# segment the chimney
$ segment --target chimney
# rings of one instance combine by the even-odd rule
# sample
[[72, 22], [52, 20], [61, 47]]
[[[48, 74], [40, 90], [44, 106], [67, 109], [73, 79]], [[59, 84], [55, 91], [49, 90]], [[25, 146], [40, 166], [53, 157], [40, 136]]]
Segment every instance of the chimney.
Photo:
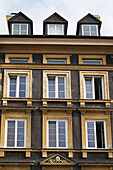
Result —
[[99, 20], [100, 20], [100, 16], [98, 15], [93, 15]]

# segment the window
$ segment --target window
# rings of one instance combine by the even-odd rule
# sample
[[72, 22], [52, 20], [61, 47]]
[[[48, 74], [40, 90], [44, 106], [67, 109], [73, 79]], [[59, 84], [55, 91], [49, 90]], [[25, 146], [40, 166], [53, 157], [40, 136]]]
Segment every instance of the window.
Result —
[[62, 24], [48, 24], [48, 35], [64, 35], [64, 25]]
[[66, 60], [64, 59], [47, 59], [47, 64], [66, 64]]
[[26, 89], [27, 86], [27, 76], [23, 76], [17, 75], [19, 76], [9, 76], [9, 97], [16, 97], [25, 98], [26, 96], [27, 87]]
[[10, 59], [10, 63], [28, 63], [28, 59]]
[[106, 63], [106, 56], [104, 55], [79, 55], [79, 64], [93, 65], [105, 65]]
[[104, 97], [104, 93], [103, 82], [103, 78], [101, 77], [86, 77], [84, 78], [85, 80], [85, 89], [84, 93], [85, 91], [84, 97], [85, 95], [85, 99], [91, 99], [102, 100]]
[[12, 34], [15, 35], [28, 35], [28, 24], [12, 24]]
[[70, 64], [70, 56], [68, 55], [53, 55], [55, 54], [51, 55], [53, 54], [49, 55], [44, 54], [43, 57], [43, 64]]
[[57, 99], [71, 98], [71, 78], [70, 71], [53, 71], [55, 70], [51, 71], [46, 70], [44, 71], [43, 72], [43, 98], [59, 98]]
[[102, 65], [102, 60], [83, 60], [83, 64], [90, 65]]
[[96, 25], [82, 25], [82, 35], [87, 36], [98, 36], [98, 26]]
[[26, 121], [24, 120], [19, 119], [21, 120], [16, 119], [18, 120], [14, 119], [7, 119], [6, 122], [6, 147], [17, 147], [21, 148], [22, 147], [27, 147], [25, 146], [26, 140], [25, 142], [26, 136]]
[[94, 120], [96, 121], [90, 120], [92, 121], [88, 120], [90, 121], [86, 121], [86, 129], [87, 133], [86, 131], [87, 137], [87, 148], [106, 148], [106, 134], [105, 121], [100, 121], [100, 120], [98, 121]]
[[32, 63], [32, 55], [30, 54], [6, 54], [5, 57], [5, 63], [18, 63], [16, 64], [21, 63]]
[[56, 77], [52, 76], [49, 76], [48, 79], [48, 98], [66, 98], [66, 88], [65, 85], [66, 87], [65, 77], [61, 76], [54, 76]]
[[95, 71], [97, 72], [92, 71], [88, 72], [90, 71], [80, 71], [80, 99], [94, 99], [98, 100], [109, 99], [109, 85], [108, 76], [108, 72], [100, 71]]
[[62, 148], [66, 148], [67, 146], [67, 121], [65, 120], [48, 120], [48, 147], [50, 147], [55, 148], [53, 147]]
[[32, 71], [30, 70], [4, 70], [4, 84], [3, 97], [18, 98], [32, 98]]

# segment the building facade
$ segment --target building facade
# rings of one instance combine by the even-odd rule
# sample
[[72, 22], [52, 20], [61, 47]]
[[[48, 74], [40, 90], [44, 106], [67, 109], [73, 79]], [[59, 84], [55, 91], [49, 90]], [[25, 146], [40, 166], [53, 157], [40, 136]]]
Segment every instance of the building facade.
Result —
[[113, 54], [113, 37], [101, 36], [100, 32], [101, 22], [98, 17], [88, 14], [77, 23], [77, 30], [76, 35], [67, 35], [68, 21], [63, 18], [59, 14], [55, 13], [43, 21], [43, 35], [33, 35], [33, 21], [21, 12], [17, 14], [13, 14], [7, 16], [7, 20], [9, 35], [0, 35], [0, 116], [0, 169], [5, 170], [53, 170], [113, 170], [113, 122]]

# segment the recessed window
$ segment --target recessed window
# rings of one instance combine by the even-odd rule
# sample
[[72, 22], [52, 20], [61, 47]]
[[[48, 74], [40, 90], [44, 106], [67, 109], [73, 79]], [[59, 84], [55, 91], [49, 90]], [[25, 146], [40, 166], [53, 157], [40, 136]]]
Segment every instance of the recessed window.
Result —
[[47, 59], [47, 64], [66, 64], [66, 60], [64, 59]]
[[105, 121], [96, 121], [96, 120], [94, 121], [90, 120], [92, 121], [88, 120], [90, 121], [86, 121], [86, 129], [87, 133], [86, 131], [87, 137], [87, 148], [106, 148], [106, 134]]
[[48, 35], [64, 35], [64, 25], [62, 24], [48, 24]]
[[91, 99], [102, 100], [104, 95], [103, 92], [104, 94], [103, 82], [103, 78], [101, 77], [87, 77], [83, 78], [85, 79], [85, 92], [84, 97], [85, 95], [85, 99]]
[[19, 119], [21, 120], [16, 119], [18, 120], [14, 119], [7, 119], [6, 122], [6, 147], [18, 147], [20, 148], [25, 147], [26, 137], [26, 120], [23, 120]]
[[16, 98], [14, 97], [25, 98], [26, 96], [26, 88], [27, 82], [27, 78], [28, 77], [19, 75], [17, 76], [9, 76], [9, 97], [13, 97]]
[[67, 121], [65, 120], [48, 120], [48, 147], [54, 148], [58, 147], [56, 148], [66, 148], [67, 146]]
[[84, 60], [83, 58], [83, 64], [90, 65], [102, 65], [102, 60]]
[[65, 77], [63, 76], [48, 76], [48, 98], [66, 98], [66, 86], [65, 88], [66, 84]]
[[28, 63], [29, 61], [29, 59], [9, 59], [10, 63]]
[[87, 36], [98, 36], [98, 26], [96, 25], [82, 25], [82, 35]]
[[28, 35], [28, 24], [12, 24], [12, 34], [15, 35]]

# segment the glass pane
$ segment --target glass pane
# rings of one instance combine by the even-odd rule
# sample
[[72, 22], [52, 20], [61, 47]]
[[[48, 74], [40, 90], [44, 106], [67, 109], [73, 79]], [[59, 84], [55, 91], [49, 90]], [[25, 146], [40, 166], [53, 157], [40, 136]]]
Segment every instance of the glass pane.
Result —
[[19, 97], [26, 97], [26, 77], [25, 77], [21, 76], [23, 77], [19, 77]]
[[55, 98], [55, 78], [49, 78], [48, 81], [48, 90], [49, 98]]
[[105, 141], [104, 128], [104, 122], [97, 121], [96, 124], [96, 129], [97, 143], [97, 148], [105, 148]]
[[59, 141], [59, 147], [66, 147], [66, 130], [65, 132], [66, 128], [65, 130], [66, 126], [65, 128], [65, 122], [63, 121], [59, 121], [58, 124], [58, 133], [59, 137], [58, 135]]
[[10, 86], [9, 93], [9, 97], [16, 97], [16, 84], [17, 78], [10, 77]]
[[49, 35], [54, 35], [55, 33], [55, 24], [49, 24]]
[[47, 59], [47, 64], [66, 64], [66, 60], [65, 59], [63, 60], [50, 59]]
[[58, 77], [58, 97], [61, 98], [65, 98], [65, 77]]
[[92, 65], [102, 65], [102, 60], [83, 60], [83, 64]]
[[56, 121], [50, 121], [48, 122], [49, 128], [49, 147], [56, 147]]
[[59, 24], [56, 24], [56, 35], [63, 35], [63, 33], [62, 30], [63, 32], [62, 27], [64, 25]]
[[28, 59], [10, 59], [10, 63], [28, 63]]
[[25, 129], [25, 121], [17, 121], [17, 147], [24, 147], [24, 137], [25, 133], [24, 135]]
[[89, 30], [90, 32], [89, 27], [90, 26], [85, 25], [87, 26], [83, 26], [83, 34], [87, 36], [88, 35], [89, 37], [90, 34]]
[[93, 98], [92, 87], [92, 78], [88, 77], [86, 77], [85, 80], [85, 87], [86, 99], [90, 99]]
[[13, 27], [15, 31], [19, 30], [19, 24], [14, 24]]
[[95, 137], [94, 126], [94, 122], [87, 122], [87, 137], [88, 143], [88, 147], [95, 147]]
[[90, 26], [91, 28], [91, 36], [97, 36], [97, 27], [95, 26]]
[[15, 145], [15, 121], [7, 121], [7, 147], [14, 147]]

